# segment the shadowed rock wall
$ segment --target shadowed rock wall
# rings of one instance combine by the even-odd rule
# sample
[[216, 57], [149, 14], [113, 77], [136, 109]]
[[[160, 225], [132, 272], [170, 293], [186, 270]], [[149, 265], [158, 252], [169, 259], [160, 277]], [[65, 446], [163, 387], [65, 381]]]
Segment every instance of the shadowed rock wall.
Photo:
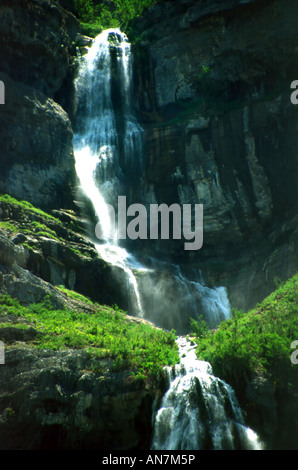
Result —
[[201, 269], [206, 281], [213, 285], [224, 285], [228, 287], [232, 306], [248, 309], [275, 288], [274, 278], [286, 279], [297, 270], [297, 232], [297, 179], [298, 109], [290, 101], [290, 84], [296, 78], [298, 9], [295, 3], [277, 1], [182, 1], [166, 2], [153, 6], [135, 25], [135, 86], [139, 117], [145, 129], [145, 169], [138, 197], [146, 204], [155, 203], [204, 204], [204, 246], [197, 252], [185, 252], [182, 243], [175, 241], [145, 242], [142, 247], [143, 252], [154, 253], [185, 266], [189, 271]]
[[1, 105], [0, 114], [1, 138], [1, 168], [0, 191], [31, 202], [40, 207], [47, 208], [71, 206], [73, 201], [74, 171], [74, 163], [72, 145], [72, 130], [69, 117], [65, 111], [71, 112], [72, 80], [74, 69], [74, 42], [80, 27], [75, 17], [61, 7], [59, 3], [42, 0], [14, 0], [1, 2], [0, 11], [1, 44], [0, 59], [0, 79], [5, 83], [5, 105]]

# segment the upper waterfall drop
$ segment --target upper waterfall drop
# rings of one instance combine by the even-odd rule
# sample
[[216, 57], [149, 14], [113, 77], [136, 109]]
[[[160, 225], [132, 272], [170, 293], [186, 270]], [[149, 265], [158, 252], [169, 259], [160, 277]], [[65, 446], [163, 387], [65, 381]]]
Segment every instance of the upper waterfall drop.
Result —
[[103, 239], [108, 240], [114, 239], [109, 211], [104, 195], [108, 188], [104, 188], [104, 180], [100, 191], [96, 182], [98, 169], [105, 180], [117, 179], [115, 161], [118, 157], [117, 152], [117, 138], [114, 112], [110, 98], [111, 93], [110, 84], [110, 69], [111, 69], [108, 38], [108, 31], [97, 37], [85, 56], [81, 57], [78, 77], [75, 81], [77, 114], [81, 117], [76, 124], [77, 129], [74, 138], [74, 150], [76, 171], [82, 188], [92, 203], [102, 229]]
[[230, 314], [229, 305], [224, 288], [211, 289], [204, 286], [199, 282], [191, 281], [181, 274], [180, 269], [168, 263], [163, 263], [158, 259], [152, 264], [147, 258], [149, 268], [141, 264], [132, 253], [127, 251], [118, 239], [117, 227], [114, 215], [119, 208], [119, 194], [132, 199], [134, 190], [141, 180], [143, 165], [143, 130], [135, 118], [133, 104], [132, 75], [132, 59], [131, 47], [125, 34], [118, 29], [108, 29], [95, 38], [85, 54], [79, 58], [79, 65], [77, 77], [75, 81], [76, 107], [74, 134], [74, 153], [76, 170], [82, 192], [92, 204], [97, 222], [93, 223], [96, 230], [89, 234], [101, 257], [113, 267], [121, 268], [125, 279], [120, 285], [126, 292], [127, 304], [126, 308], [132, 314], [146, 318], [156, 325], [169, 330], [173, 328], [181, 334], [187, 333], [189, 319], [203, 313], [213, 328]]
[[[117, 194], [125, 194], [128, 175], [131, 171], [135, 172], [141, 167], [142, 159], [142, 129], [137, 122], [133, 114], [131, 101], [132, 65], [131, 49], [126, 35], [116, 28], [106, 30], [96, 37], [86, 55], [80, 57], [79, 72], [75, 81], [76, 97], [76, 112], [81, 118], [77, 119], [74, 140], [74, 149], [76, 170], [82, 189], [92, 203], [101, 229], [101, 240], [117, 245], [117, 229], [113, 223], [109, 206], [117, 207]], [[117, 84], [113, 82], [117, 76]], [[111, 73], [114, 67], [116, 73]]]
[[[100, 256], [112, 265], [120, 267], [123, 271], [129, 284], [128, 289], [135, 299], [136, 313], [143, 317], [143, 310], [136, 280], [132, 269], [144, 269], [131, 254], [118, 244], [117, 231], [110, 208], [117, 208], [117, 194], [126, 194], [128, 174], [137, 172], [141, 169], [142, 151], [142, 129], [137, 122], [133, 114], [131, 101], [132, 97], [131, 87], [132, 79], [132, 70], [130, 45], [125, 34], [116, 28], [105, 30], [94, 39], [86, 54], [80, 57], [78, 74], [75, 81], [76, 99], [76, 118], [74, 138], [74, 145], [75, 167], [82, 191], [92, 204], [100, 232], [101, 243], [97, 242], [95, 244]], [[117, 76], [117, 84], [113, 83]], [[94, 238], [94, 233], [89, 235]]]
[[[229, 303], [224, 288], [208, 288], [195, 280], [191, 281], [182, 275], [179, 267], [157, 260], [151, 268], [146, 267], [137, 260], [133, 253], [127, 251], [118, 240], [114, 215], [118, 207], [118, 195], [131, 196], [132, 189], [140, 180], [142, 174], [143, 154], [143, 130], [135, 118], [133, 107], [132, 72], [133, 61], [130, 44], [125, 34], [116, 28], [105, 30], [95, 38], [85, 54], [79, 58], [79, 70], [75, 81], [76, 99], [76, 113], [74, 139], [74, 150], [76, 170], [82, 192], [92, 204], [97, 222], [95, 231], [89, 234], [101, 257], [111, 265], [120, 268], [124, 274], [125, 280], [122, 284], [127, 293], [128, 307], [130, 313], [143, 317], [166, 329], [174, 329], [181, 334], [186, 333], [188, 317], [198, 317], [203, 313], [208, 320], [211, 328], [230, 315]], [[112, 206], [115, 210], [114, 214], [110, 211]], [[98, 226], [101, 232], [98, 237]]]

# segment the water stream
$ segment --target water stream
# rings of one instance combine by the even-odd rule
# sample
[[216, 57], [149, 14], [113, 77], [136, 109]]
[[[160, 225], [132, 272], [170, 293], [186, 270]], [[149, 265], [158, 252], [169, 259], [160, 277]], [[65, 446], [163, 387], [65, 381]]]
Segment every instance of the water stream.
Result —
[[[76, 170], [82, 192], [92, 205], [100, 233], [100, 239], [95, 244], [99, 254], [105, 261], [123, 271], [131, 307], [130, 313], [153, 321], [156, 325], [183, 331], [187, 320], [183, 314], [195, 317], [202, 311], [212, 327], [231, 315], [225, 288], [210, 289], [197, 279], [190, 280], [182, 274], [179, 266], [165, 265], [158, 260], [151, 262], [150, 267], [145, 266], [119, 243], [115, 224], [111, 215], [111, 206], [117, 208], [118, 195], [131, 195], [131, 186], [139, 176], [142, 167], [143, 131], [134, 116], [132, 102], [132, 55], [128, 39], [119, 29], [111, 29], [103, 32], [95, 39], [85, 55], [81, 56], [79, 71], [75, 82], [76, 96], [76, 121], [74, 139], [74, 150]], [[174, 370], [168, 370], [169, 388], [156, 415], [155, 430], [152, 449], [161, 449], [242, 448], [258, 448], [257, 436], [244, 426], [241, 412], [231, 387], [212, 375], [210, 364], [196, 360], [193, 348], [180, 336], [179, 343], [181, 362]]]
[[166, 368], [168, 376], [169, 387], [156, 414], [152, 446], [152, 450], [204, 450], [208, 449], [217, 450], [262, 450], [262, 444], [254, 431], [245, 426], [242, 413], [232, 388], [226, 383], [213, 375], [212, 367], [208, 362], [197, 360], [194, 346], [184, 337], [179, 337], [178, 342], [180, 357], [180, 365]]
[[[80, 60], [80, 69], [75, 83], [77, 103], [77, 127], [74, 137], [74, 150], [76, 170], [83, 192], [92, 203], [97, 220], [97, 225], [100, 229], [100, 241], [95, 245], [101, 257], [110, 264], [121, 268], [125, 273], [129, 286], [130, 295], [134, 297], [135, 314], [143, 316], [144, 312], [136, 279], [133, 270], [147, 270], [136, 260], [134, 256], [118, 244], [117, 231], [109, 207], [117, 207], [117, 195], [125, 193], [126, 182], [123, 168], [129, 168], [131, 164], [138, 168], [141, 162], [142, 136], [142, 130], [136, 121], [131, 110], [131, 55], [130, 46], [125, 35], [119, 29], [110, 29], [105, 31], [96, 38], [86, 54]], [[120, 98], [122, 142], [120, 142], [117, 126], [117, 116], [112, 103], [112, 67], [117, 67], [119, 89], [118, 94]], [[125, 149], [121, 156], [123, 160], [121, 167], [119, 147]], [[112, 50], [114, 54], [114, 63], [113, 61]]]

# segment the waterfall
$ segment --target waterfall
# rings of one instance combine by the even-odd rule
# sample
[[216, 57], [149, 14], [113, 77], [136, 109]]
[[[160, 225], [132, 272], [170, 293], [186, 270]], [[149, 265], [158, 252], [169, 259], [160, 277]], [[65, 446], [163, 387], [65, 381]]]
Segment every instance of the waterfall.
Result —
[[249, 428], [244, 425], [242, 413], [232, 388], [223, 381], [213, 375], [211, 365], [207, 362], [197, 360], [195, 352], [195, 347], [183, 337], [179, 337], [178, 341], [180, 357], [180, 364], [172, 368], [166, 367], [169, 381], [169, 388], [162, 400], [161, 406], [156, 413], [152, 446], [152, 450], [204, 450], [208, 449], [217, 450], [261, 450], [262, 446], [257, 435]]
[[[74, 137], [75, 166], [82, 194], [92, 205], [101, 241], [94, 242], [94, 233], [89, 235], [96, 247], [100, 257], [112, 266], [119, 268], [125, 275], [127, 294], [130, 299], [130, 313], [150, 320], [157, 326], [184, 332], [188, 327], [188, 319], [203, 313], [210, 326], [214, 327], [230, 316], [230, 308], [226, 290], [222, 287], [212, 289], [207, 287], [198, 279], [190, 280], [181, 273], [180, 267], [149, 258], [146, 267], [118, 243], [117, 230], [111, 209], [117, 207], [118, 195], [131, 195], [131, 185], [140, 178], [142, 167], [142, 129], [132, 113], [132, 61], [130, 45], [125, 35], [118, 29], [108, 29], [96, 37], [85, 55], [80, 57], [78, 74], [75, 81], [76, 99], [76, 117]], [[178, 341], [181, 361], [173, 370], [168, 368], [169, 388], [156, 415], [152, 449], [191, 449], [212, 448], [216, 449], [233, 448], [259, 448], [257, 437], [252, 431], [245, 427], [239, 406], [231, 388], [213, 375], [210, 364], [196, 360], [194, 349], [181, 337]]]
[[[74, 150], [76, 170], [82, 192], [92, 204], [97, 221], [96, 235], [101, 241], [96, 240], [95, 245], [100, 256], [111, 265], [121, 269], [124, 274], [130, 313], [149, 319], [158, 326], [168, 329], [174, 329], [182, 333], [187, 332], [190, 317], [195, 317], [202, 313], [211, 327], [217, 326], [219, 322], [228, 317], [230, 313], [226, 290], [222, 287], [211, 289], [196, 281], [191, 281], [181, 274], [180, 268], [155, 260], [152, 269], [143, 265], [118, 242], [117, 229], [111, 208], [117, 208], [119, 195], [129, 195], [134, 182], [140, 179], [143, 155], [143, 130], [134, 116], [132, 102], [132, 57], [130, 45], [125, 34], [118, 29], [108, 29], [96, 37], [86, 54], [79, 58], [79, 71], [75, 81], [76, 99], [76, 117], [74, 139]], [[182, 315], [182, 311], [188, 312]]]
[[[179, 266], [176, 266], [177, 271], [176, 278], [178, 282], [182, 283], [189, 292], [189, 296], [194, 299], [193, 303], [194, 317], [199, 317], [199, 305], [202, 312], [204, 313], [210, 327], [211, 328], [218, 326], [220, 322], [230, 318], [231, 314], [231, 310], [226, 289], [222, 286], [212, 289], [204, 285], [204, 282], [200, 278], [200, 282], [187, 279], [182, 274]], [[197, 302], [199, 298], [201, 302]]]
[[[144, 314], [136, 278], [133, 269], [147, 270], [137, 262], [134, 256], [118, 245], [117, 232], [112, 216], [111, 207], [117, 207], [116, 195], [120, 194], [125, 192], [125, 170], [136, 171], [141, 166], [142, 131], [131, 111], [131, 55], [130, 46], [125, 35], [118, 29], [110, 29], [104, 31], [96, 38], [86, 54], [80, 58], [79, 72], [75, 81], [76, 97], [76, 131], [74, 137], [74, 150], [76, 171], [83, 192], [92, 203], [100, 231], [100, 237], [103, 243], [96, 243], [95, 245], [101, 257], [111, 265], [119, 267], [124, 271], [128, 284], [128, 294], [134, 298], [135, 313], [140, 316]], [[117, 67], [118, 86], [116, 98], [122, 115], [117, 115], [112, 99], [112, 67]], [[120, 154], [119, 148], [124, 149]]]

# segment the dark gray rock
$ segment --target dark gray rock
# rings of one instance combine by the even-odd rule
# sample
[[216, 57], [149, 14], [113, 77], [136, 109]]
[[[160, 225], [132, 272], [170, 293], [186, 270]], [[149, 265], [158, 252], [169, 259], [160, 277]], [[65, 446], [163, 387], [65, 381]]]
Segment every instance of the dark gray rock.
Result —
[[58, 2], [47, 0], [29, 0], [25, 2], [21, 0], [2, 0], [0, 7], [1, 49], [0, 56], [0, 71], [5, 73], [18, 82], [22, 82], [40, 91], [53, 98], [63, 85], [73, 61], [72, 50], [72, 44], [80, 28], [77, 20], [74, 15], [63, 8]]
[[297, 5], [288, 0], [282, 7], [280, 1], [193, 1], [169, 2], [157, 4], [140, 18], [136, 25], [142, 32], [136, 45], [135, 91], [140, 119], [145, 130], [145, 167], [137, 198], [147, 205], [153, 203], [204, 204], [204, 244], [199, 252], [184, 252], [183, 243], [169, 240], [143, 243], [140, 249], [143, 253], [159, 256], [193, 270], [201, 270], [208, 285], [227, 285], [232, 306], [247, 310], [275, 289], [275, 278], [286, 279], [297, 271], [297, 260], [294, 253], [297, 248], [296, 216], [297, 212], [297, 115], [298, 109], [290, 101], [290, 85], [296, 73], [292, 67], [295, 62], [298, 26]]
[[61, 103], [67, 111], [71, 111], [75, 54], [75, 40], [80, 28], [79, 23], [72, 13], [68, 12], [58, 2], [46, 0], [14, 0], [10, 1], [2, 0], [0, 7], [1, 49], [0, 56], [0, 79], [5, 84], [5, 105], [1, 105], [0, 114], [1, 140], [1, 178], [0, 191], [31, 202], [40, 207], [47, 208], [71, 207], [73, 199], [72, 189], [75, 183], [75, 176], [72, 146], [72, 129], [68, 115], [57, 102]]
[[0, 191], [30, 202], [40, 207], [47, 208], [72, 205], [73, 194], [71, 189], [74, 184], [75, 178], [74, 162], [72, 144], [72, 130], [69, 117], [62, 107], [42, 93], [23, 84], [12, 80], [6, 75], [0, 73], [0, 78], [5, 83], [6, 103], [0, 110], [1, 142], [1, 161], [2, 175], [0, 185]]
[[129, 382], [129, 370], [121, 373], [110, 372], [108, 362], [93, 359], [84, 351], [66, 351], [34, 350], [19, 343], [18, 347], [7, 347], [5, 354], [5, 364], [1, 366], [0, 389], [0, 450], [109, 450], [148, 449], [151, 435], [151, 413], [154, 393], [138, 383]]

